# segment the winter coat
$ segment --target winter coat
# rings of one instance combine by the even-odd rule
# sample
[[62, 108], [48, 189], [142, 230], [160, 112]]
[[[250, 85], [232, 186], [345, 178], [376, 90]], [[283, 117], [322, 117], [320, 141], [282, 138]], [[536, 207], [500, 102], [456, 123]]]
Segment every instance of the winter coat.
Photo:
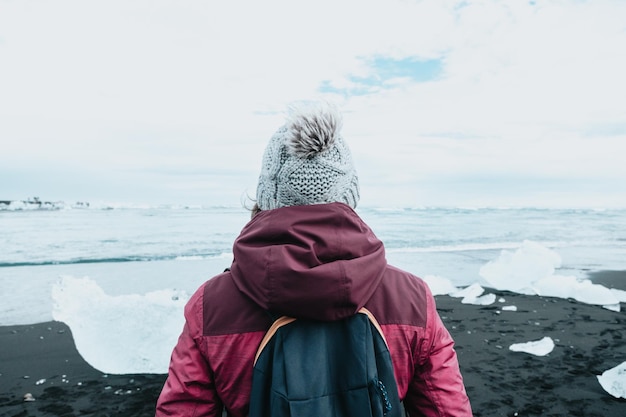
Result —
[[185, 326], [172, 354], [168, 378], [157, 403], [157, 416], [220, 416], [224, 407], [230, 416], [247, 416], [254, 356], [263, 336], [272, 323], [271, 314], [321, 320], [338, 320], [354, 314], [363, 306], [371, 311], [380, 323], [391, 353], [400, 398], [411, 416], [472, 416], [470, 405], [464, 387], [452, 339], [437, 313], [434, 299], [426, 284], [419, 278], [387, 264], [383, 244], [351, 208], [341, 203], [287, 207], [260, 212], [244, 227], [233, 248], [234, 259], [230, 270], [211, 279], [201, 286], [185, 307]]

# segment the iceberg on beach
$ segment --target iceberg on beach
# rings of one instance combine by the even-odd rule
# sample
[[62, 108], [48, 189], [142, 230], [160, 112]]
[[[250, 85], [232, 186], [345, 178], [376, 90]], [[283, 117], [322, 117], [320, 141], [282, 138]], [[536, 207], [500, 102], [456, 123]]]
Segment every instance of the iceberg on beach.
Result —
[[424, 280], [427, 284], [433, 295], [440, 295], [449, 294], [458, 291], [458, 288], [453, 285], [450, 280], [446, 278], [438, 276], [432, 275], [425, 275]]
[[188, 298], [184, 293], [171, 290], [158, 290], [143, 295], [133, 294], [114, 296], [107, 295], [96, 282], [88, 278], [77, 278], [70, 276], [64, 276], [52, 287], [53, 307], [53, 319], [67, 323], [71, 330], [79, 353], [93, 367], [103, 372], [113, 374], [138, 373], [167, 373], [171, 352], [183, 327], [184, 321], [183, 310]]
[[545, 337], [540, 340], [536, 341], [531, 341], [523, 343], [512, 344], [508, 349], [515, 352], [522, 352], [530, 354], [537, 356], [545, 356], [550, 353], [551, 353], [555, 346], [554, 341], [549, 337]]
[[470, 286], [463, 289], [459, 290], [449, 293], [450, 297], [462, 298], [462, 304], [485, 305], [489, 305], [494, 303], [496, 299], [495, 294], [490, 293], [483, 295], [484, 289], [479, 284], [475, 283]]
[[613, 288], [610, 289], [610, 290], [615, 297], [621, 302], [626, 302], [626, 291]]
[[498, 258], [485, 264], [480, 270], [480, 275], [495, 289], [512, 291], [524, 294], [564, 298], [571, 298], [584, 303], [611, 307], [611, 309], [619, 308], [620, 294], [601, 285], [594, 284], [588, 280], [580, 280], [573, 276], [566, 276], [555, 274], [556, 269], [561, 266], [561, 258], [557, 253], [535, 242], [526, 240], [516, 251], [503, 250]]
[[498, 258], [489, 262], [481, 267], [479, 273], [493, 288], [529, 294], [532, 293], [532, 284], [536, 281], [554, 274], [556, 268], [561, 267], [561, 258], [557, 253], [537, 243], [526, 240], [522, 244], [516, 251], [502, 250]]
[[619, 300], [611, 290], [601, 285], [594, 284], [588, 280], [579, 281], [576, 277], [570, 276], [552, 275], [543, 278], [533, 283], [533, 288], [538, 295], [549, 296], [563, 298], [572, 298], [583, 303], [601, 305], [610, 305], [619, 304]]
[[604, 390], [614, 397], [626, 399], [626, 361], [619, 365], [603, 372], [602, 375], [597, 376], [599, 382]]

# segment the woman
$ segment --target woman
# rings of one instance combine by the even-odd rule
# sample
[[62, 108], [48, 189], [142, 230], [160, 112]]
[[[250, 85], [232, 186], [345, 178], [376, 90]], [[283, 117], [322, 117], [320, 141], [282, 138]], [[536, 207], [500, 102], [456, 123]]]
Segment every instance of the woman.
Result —
[[185, 308], [186, 323], [172, 355], [168, 378], [157, 403], [157, 416], [219, 416], [224, 409], [231, 416], [246, 416], [248, 411], [254, 355], [263, 336], [272, 323], [271, 315], [286, 315], [304, 319], [337, 320], [353, 315], [363, 306], [371, 311], [380, 323], [391, 353], [400, 398], [411, 416], [472, 416], [470, 405], [464, 387], [451, 337], [437, 313], [433, 296], [425, 283], [419, 278], [387, 264], [383, 244], [354, 211], [359, 199], [358, 177], [348, 148], [341, 135], [341, 114], [333, 107], [321, 103], [293, 110], [284, 125], [273, 136], [265, 152], [257, 192], [257, 209], [234, 243], [234, 260], [230, 269], [203, 284], [192, 297]]

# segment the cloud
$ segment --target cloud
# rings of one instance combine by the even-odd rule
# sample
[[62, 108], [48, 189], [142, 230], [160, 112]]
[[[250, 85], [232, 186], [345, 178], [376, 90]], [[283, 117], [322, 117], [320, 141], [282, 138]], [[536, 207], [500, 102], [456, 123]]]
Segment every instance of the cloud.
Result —
[[[58, 1], [54, 3], [0, 0], [0, 163], [16, 172], [19, 167], [32, 166], [33, 181], [62, 171], [112, 173], [122, 178], [130, 172], [168, 172], [182, 168], [201, 171], [210, 165], [217, 173], [229, 168], [251, 179], [258, 168], [263, 148], [273, 131], [282, 123], [284, 110], [290, 101], [322, 97], [337, 101], [345, 113], [344, 133], [356, 155], [363, 179], [388, 186], [439, 182], [458, 183], [474, 177], [487, 201], [500, 201], [487, 178], [545, 179], [553, 182], [591, 180], [614, 183], [626, 177], [626, 170], [618, 156], [626, 134], [626, 119], [621, 102], [626, 94], [626, 58], [625, 3], [617, 0], [566, 2], [555, 0], [523, 2], [429, 0], [399, 1], [292, 2], [288, 0], [215, 2], [193, 1]], [[461, 188], [454, 188], [439, 200], [448, 202]], [[429, 204], [418, 196], [409, 200], [411, 204]], [[149, 181], [145, 173], [132, 179]], [[189, 181], [189, 196], [197, 182]], [[440, 198], [434, 189], [430, 202]], [[252, 178], [243, 188], [255, 186]]]

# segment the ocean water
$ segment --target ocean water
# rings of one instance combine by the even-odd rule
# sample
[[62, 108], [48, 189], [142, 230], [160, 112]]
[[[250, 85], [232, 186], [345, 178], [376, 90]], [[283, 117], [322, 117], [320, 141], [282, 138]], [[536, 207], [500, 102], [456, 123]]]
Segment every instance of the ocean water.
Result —
[[[232, 243], [251, 215], [242, 207], [200, 207], [166, 206], [157, 207], [109, 206], [72, 208], [64, 206], [55, 210], [0, 209], [0, 325], [27, 324], [55, 319], [67, 322], [72, 329], [79, 351], [97, 368], [110, 373], [141, 372], [166, 372], [170, 352], [182, 325], [182, 309], [186, 300], [201, 283], [228, 267], [232, 259]], [[625, 294], [618, 294], [616, 301], [585, 280], [589, 272], [607, 270], [626, 270], [626, 210], [505, 208], [384, 208], [364, 207], [356, 210], [385, 244], [388, 262], [426, 279], [435, 293], [446, 293], [473, 285], [576, 298], [596, 304], [619, 304]], [[134, 356], [127, 351], [129, 344], [137, 347]], [[591, 293], [600, 295], [590, 300], [583, 297]], [[161, 330], [156, 335], [154, 325]]]

